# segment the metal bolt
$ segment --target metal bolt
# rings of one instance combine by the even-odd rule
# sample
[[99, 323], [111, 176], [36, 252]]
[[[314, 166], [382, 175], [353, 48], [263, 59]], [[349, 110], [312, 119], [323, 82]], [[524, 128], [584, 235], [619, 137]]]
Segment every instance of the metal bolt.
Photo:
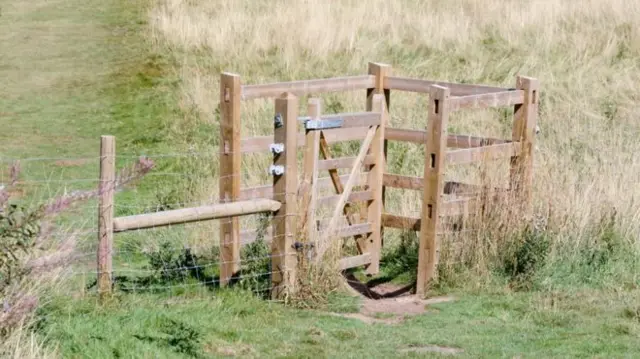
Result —
[[285, 148], [283, 143], [275, 143], [270, 145], [270, 151], [274, 154], [279, 154], [283, 152], [284, 152], [284, 148]]
[[284, 166], [280, 165], [271, 165], [269, 169], [269, 172], [273, 175], [279, 176], [280, 175], [284, 174], [285, 168], [284, 170]]
[[283, 126], [284, 125], [282, 117], [283, 116], [279, 113], [277, 113], [274, 118], [274, 124], [276, 128], [279, 128]]

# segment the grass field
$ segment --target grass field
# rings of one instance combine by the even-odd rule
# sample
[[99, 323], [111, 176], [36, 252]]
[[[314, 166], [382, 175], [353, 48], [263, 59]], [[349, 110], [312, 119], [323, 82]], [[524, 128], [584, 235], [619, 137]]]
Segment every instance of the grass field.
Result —
[[[444, 243], [439, 286], [434, 294], [455, 296], [455, 301], [427, 306], [427, 312], [401, 320], [366, 323], [354, 318], [330, 316], [326, 311], [357, 312], [361, 303], [352, 298], [332, 294], [323, 311], [294, 309], [260, 299], [243, 290], [209, 290], [200, 277], [182, 281], [157, 281], [158, 291], [130, 278], [119, 289], [113, 301], [100, 306], [91, 287], [95, 241], [95, 202], [90, 202], [63, 218], [64, 231], [82, 231], [77, 248], [90, 259], [71, 264], [71, 275], [46, 291], [34, 322], [5, 342], [2, 351], [10, 357], [118, 358], [309, 357], [442, 357], [449, 348], [457, 358], [570, 357], [630, 358], [640, 351], [640, 332], [638, 240], [640, 233], [638, 132], [634, 106], [640, 98], [640, 33], [636, 25], [640, 16], [640, 4], [631, 0], [555, 2], [540, 0], [475, 2], [460, 0], [338, 2], [277, 0], [257, 0], [196, 2], [184, 0], [34, 1], [20, 2], [0, 0], [0, 49], [0, 76], [0, 159], [5, 166], [20, 158], [22, 171], [17, 201], [34, 202], [67, 191], [90, 188], [96, 184], [100, 134], [116, 135], [120, 166], [145, 153], [157, 162], [155, 170], [134, 189], [117, 193], [116, 216], [176, 207], [217, 198], [218, 78], [221, 71], [239, 72], [246, 83], [293, 80], [363, 74], [369, 61], [391, 63], [396, 74], [422, 78], [513, 87], [516, 73], [539, 78], [542, 88], [534, 186], [536, 213], [547, 225], [534, 235], [506, 234], [490, 229], [464, 236], [461, 247]], [[215, 223], [117, 236], [117, 270], [146, 273], [149, 260], [164, 241], [176, 247], [189, 246], [210, 265], [215, 264], [217, 227]], [[450, 132], [508, 138], [512, 127], [504, 111], [464, 112], [451, 118]], [[398, 285], [410, 282], [415, 268], [415, 247], [402, 248], [399, 233], [391, 233], [382, 272]], [[391, 121], [395, 127], [425, 128], [426, 99], [420, 96], [392, 92]], [[265, 135], [271, 132], [272, 101], [256, 101], [243, 104], [243, 135]], [[389, 151], [391, 172], [421, 176], [423, 149], [394, 144]], [[364, 93], [322, 95], [327, 113], [364, 109]], [[243, 185], [266, 183], [268, 155], [245, 157]], [[419, 209], [419, 194], [390, 193], [389, 206], [392, 212], [414, 216]], [[514, 280], [513, 259], [526, 264], [524, 286]], [[450, 179], [472, 178], [474, 169], [450, 171]], [[132, 283], [140, 285], [138, 294], [120, 290]], [[335, 152], [351, 153], [356, 146], [335, 146]], [[0, 170], [0, 184], [7, 180], [8, 172]], [[242, 225], [256, 226], [255, 218]]]

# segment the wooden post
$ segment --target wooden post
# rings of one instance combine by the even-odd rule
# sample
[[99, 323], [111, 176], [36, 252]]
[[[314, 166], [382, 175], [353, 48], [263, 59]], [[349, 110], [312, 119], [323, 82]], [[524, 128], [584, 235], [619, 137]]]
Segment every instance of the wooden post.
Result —
[[[240, 195], [241, 177], [241, 164], [240, 139], [241, 131], [240, 112], [241, 90], [240, 75], [228, 73], [222, 73], [220, 84], [220, 132], [221, 130], [219, 183], [220, 197], [220, 202], [226, 203], [238, 200]], [[240, 229], [238, 216], [220, 220], [220, 286], [225, 286], [240, 269]]]
[[278, 154], [274, 154], [273, 169], [284, 170], [278, 173], [273, 173], [273, 199], [282, 204], [279, 210], [275, 213], [273, 222], [272, 259], [272, 299], [286, 299], [289, 293], [295, 290], [297, 261], [296, 252], [294, 248], [295, 237], [297, 233], [297, 195], [298, 191], [297, 164], [297, 135], [298, 101], [297, 97], [290, 93], [285, 93], [275, 100], [274, 139], [274, 144], [284, 144], [284, 150]]
[[[314, 243], [316, 239], [316, 235], [315, 217], [317, 192], [318, 166], [320, 146], [320, 137], [322, 132], [319, 130], [305, 130], [305, 146], [303, 176], [303, 181], [300, 189], [302, 201], [301, 212], [301, 217], [299, 225], [301, 229], [300, 233], [305, 236], [308, 243]], [[312, 98], [308, 100], [307, 115], [312, 119], [317, 119], [321, 113], [321, 99], [317, 98]]]
[[538, 109], [538, 93], [539, 83], [537, 79], [521, 76], [517, 76], [516, 89], [524, 91], [524, 99], [523, 104], [514, 105], [514, 118], [512, 136], [512, 141], [520, 141], [522, 150], [520, 155], [511, 158], [511, 166], [510, 177], [511, 189], [515, 191], [525, 213], [529, 213], [531, 202], [533, 159], [535, 143], [535, 133]]
[[373, 199], [367, 202], [368, 212], [367, 217], [369, 222], [373, 224], [373, 230], [368, 236], [368, 251], [371, 256], [371, 262], [367, 267], [365, 272], [369, 275], [374, 275], [379, 272], [379, 268], [381, 253], [381, 242], [383, 199], [382, 195], [384, 167], [384, 133], [387, 120], [386, 102], [383, 94], [377, 94], [373, 96], [373, 110], [381, 113], [381, 121], [379, 126], [377, 127], [375, 135], [371, 144], [370, 151], [373, 155], [375, 159], [375, 163], [369, 170], [367, 180], [368, 189], [372, 191], [373, 195]]
[[113, 228], [114, 208], [113, 210], [115, 183], [115, 138], [112, 136], [101, 136], [100, 161], [99, 205], [98, 221], [99, 229], [98, 238], [99, 242], [97, 256], [97, 274], [98, 290], [100, 297], [110, 294], [112, 290], [112, 260], [113, 238]]
[[433, 86], [430, 95], [430, 99], [425, 157], [424, 182], [424, 187], [421, 219], [419, 253], [419, 258], [416, 289], [417, 296], [424, 296], [430, 283], [436, 278], [439, 252], [439, 243], [438, 232], [440, 228], [440, 209], [444, 187], [445, 156], [447, 147], [447, 126], [449, 114], [449, 105], [450, 91], [447, 87]]
[[[376, 76], [375, 87], [367, 89], [366, 111], [375, 111], [373, 104], [373, 97], [377, 94], [383, 94], [385, 99], [385, 104], [384, 108], [387, 113], [386, 117], [388, 121], [388, 113], [390, 106], [390, 90], [384, 88], [385, 82], [385, 78], [392, 75], [392, 69], [391, 65], [379, 63], [371, 62], [368, 65], [368, 74]], [[383, 139], [383, 159], [382, 168], [383, 174], [386, 170], [387, 154], [387, 139]], [[382, 223], [380, 222], [375, 222], [374, 219], [368, 217], [369, 213], [368, 209], [362, 207], [361, 217], [366, 219], [367, 222], [376, 223]], [[382, 208], [381, 213], [384, 212], [386, 197], [386, 189], [383, 184], [381, 192], [382, 198]], [[380, 242], [382, 247], [384, 235], [384, 227], [381, 226], [380, 231]], [[367, 274], [372, 275], [378, 272], [374, 265], [370, 271], [367, 267]], [[371, 170], [370, 166], [367, 170]]]

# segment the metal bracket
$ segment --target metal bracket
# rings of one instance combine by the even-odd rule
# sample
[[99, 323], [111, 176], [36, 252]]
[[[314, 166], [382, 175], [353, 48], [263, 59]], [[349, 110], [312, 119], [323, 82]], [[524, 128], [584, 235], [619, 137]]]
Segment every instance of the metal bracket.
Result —
[[275, 128], [279, 128], [283, 126], [284, 124], [282, 116], [280, 113], [277, 113], [274, 118], [274, 124]]
[[275, 144], [270, 144], [270, 151], [274, 154], [279, 154], [283, 152], [284, 152], [285, 147], [283, 143], [273, 143]]
[[271, 165], [269, 169], [269, 173], [272, 175], [277, 176], [284, 174], [285, 170], [284, 166], [280, 165]]
[[337, 119], [325, 120], [309, 120], [305, 121], [305, 128], [308, 130], [320, 130], [327, 129], [338, 128], [342, 127], [344, 121], [341, 117]]

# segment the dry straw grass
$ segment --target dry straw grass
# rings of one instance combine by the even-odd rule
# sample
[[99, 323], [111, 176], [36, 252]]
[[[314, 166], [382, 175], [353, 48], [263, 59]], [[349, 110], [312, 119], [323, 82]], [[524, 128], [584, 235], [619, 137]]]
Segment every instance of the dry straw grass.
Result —
[[[189, 120], [217, 124], [218, 73], [228, 71], [240, 73], [246, 83], [364, 74], [368, 60], [393, 64], [395, 74], [448, 81], [489, 84], [513, 87], [517, 73], [540, 79], [542, 92], [539, 121], [542, 132], [538, 139], [535, 164], [534, 206], [539, 214], [550, 213], [557, 240], [581, 241], [596, 222], [614, 206], [618, 214], [617, 225], [624, 238], [635, 244], [640, 232], [639, 178], [640, 168], [638, 135], [640, 128], [634, 105], [640, 98], [640, 62], [640, 31], [637, 25], [640, 14], [640, 2], [631, 0], [533, 1], [398, 0], [342, 1], [247, 0], [198, 2], [185, 0], [166, 0], [152, 10], [150, 16], [156, 42], [181, 60], [182, 107], [199, 115]], [[449, 130], [457, 133], [505, 137], [510, 137], [511, 124], [503, 111], [468, 111], [451, 117]], [[411, 94], [392, 93], [391, 122], [394, 127], [426, 128], [426, 98]], [[271, 132], [272, 101], [243, 102], [243, 135], [263, 135]], [[391, 150], [390, 161], [393, 172], [411, 175], [422, 175], [423, 150], [417, 146], [397, 144]], [[364, 108], [364, 93], [322, 96], [328, 111], [357, 110]], [[414, 214], [419, 210], [420, 194], [406, 194], [390, 191], [389, 208], [395, 213]], [[257, 157], [246, 159], [244, 184], [269, 183], [264, 169], [269, 159]], [[477, 180], [474, 169], [453, 169], [446, 174], [451, 179]], [[506, 178], [506, 168], [490, 171]], [[205, 195], [216, 194], [217, 188], [204, 189]]]

